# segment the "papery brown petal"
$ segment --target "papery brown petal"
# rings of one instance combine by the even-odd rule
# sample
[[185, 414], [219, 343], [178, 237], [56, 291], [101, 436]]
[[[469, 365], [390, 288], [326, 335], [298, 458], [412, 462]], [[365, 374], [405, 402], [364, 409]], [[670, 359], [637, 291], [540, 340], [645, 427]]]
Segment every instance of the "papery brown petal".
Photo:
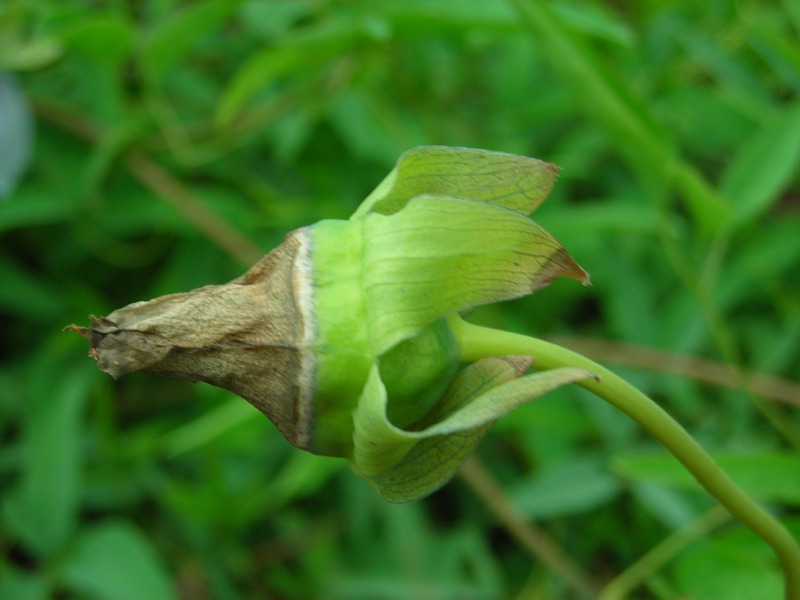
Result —
[[71, 325], [67, 329], [78, 332], [92, 344], [90, 355], [97, 360], [99, 368], [115, 378], [134, 371], [204, 382], [227, 389], [243, 397], [271, 419], [286, 438], [295, 445], [308, 449], [311, 414], [311, 382], [314, 364], [310, 348], [314, 326], [310, 305], [310, 282], [308, 270], [308, 234], [302, 229], [288, 235], [282, 244], [240, 277], [226, 284], [206, 287], [128, 305], [100, 319], [93, 317], [88, 328]]

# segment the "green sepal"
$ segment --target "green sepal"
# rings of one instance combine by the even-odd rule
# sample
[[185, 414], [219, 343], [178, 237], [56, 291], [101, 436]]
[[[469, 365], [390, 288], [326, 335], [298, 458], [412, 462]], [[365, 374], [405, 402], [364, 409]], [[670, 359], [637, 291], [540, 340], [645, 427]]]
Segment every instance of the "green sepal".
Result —
[[401, 155], [392, 171], [364, 201], [352, 216], [350, 220], [358, 220], [370, 213], [392, 214], [402, 209], [411, 198], [424, 194], [461, 197], [502, 206], [527, 215], [534, 211], [545, 199], [554, 185], [558, 170], [555, 165], [527, 157], [478, 149], [438, 146], [422, 146], [410, 150]]
[[588, 277], [555, 238], [523, 214], [500, 206], [453, 197], [424, 195], [414, 198], [401, 211], [391, 215], [370, 214], [362, 221], [364, 232], [361, 279], [366, 300], [365, 305], [373, 352], [379, 355], [403, 340], [411, 337], [440, 317], [476, 306], [524, 296], [551, 283], [556, 277], [565, 276], [588, 282]]
[[379, 490], [390, 501], [409, 501], [431, 493], [447, 482], [497, 419], [514, 409], [560, 386], [594, 376], [585, 370], [570, 368], [556, 369], [519, 377], [530, 362], [530, 358], [520, 367], [520, 357], [483, 359], [463, 369], [454, 379], [444, 394], [440, 402], [418, 426], [412, 429], [401, 429], [393, 425], [387, 417], [387, 394], [377, 367], [373, 367], [354, 415], [354, 453], [350, 466]]

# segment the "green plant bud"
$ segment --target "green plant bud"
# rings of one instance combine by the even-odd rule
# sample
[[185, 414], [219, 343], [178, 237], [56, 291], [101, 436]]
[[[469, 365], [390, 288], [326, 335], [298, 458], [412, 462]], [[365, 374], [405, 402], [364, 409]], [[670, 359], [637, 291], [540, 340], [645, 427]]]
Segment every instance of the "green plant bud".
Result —
[[[91, 322], [90, 327], [69, 326], [89, 340], [99, 367], [116, 378], [133, 370], [208, 382], [241, 395], [269, 417], [292, 444], [312, 452], [348, 458], [354, 469], [394, 500], [410, 499], [439, 487], [447, 479], [498, 416], [556, 386], [590, 376], [586, 371], [563, 369], [525, 376], [518, 367], [510, 377], [507, 362], [478, 364], [461, 370], [459, 349], [447, 317], [477, 306], [530, 294], [563, 275], [588, 283], [587, 275], [552, 236], [526, 216], [548, 195], [558, 170], [552, 165], [523, 157], [464, 148], [421, 147], [402, 155], [395, 168], [348, 221], [326, 220], [298, 230], [241, 277], [228, 283], [132, 304]], [[425, 484], [411, 483], [422, 462], [436, 458], [438, 467], [426, 466]], [[529, 364], [529, 359], [517, 359], [513, 364]]]

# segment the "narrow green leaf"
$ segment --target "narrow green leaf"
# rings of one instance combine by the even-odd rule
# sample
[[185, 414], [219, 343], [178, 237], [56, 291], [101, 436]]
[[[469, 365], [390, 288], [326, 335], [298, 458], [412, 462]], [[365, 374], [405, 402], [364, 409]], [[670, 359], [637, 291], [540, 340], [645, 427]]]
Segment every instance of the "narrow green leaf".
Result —
[[742, 528], [736, 528], [704, 540], [679, 556], [674, 567], [675, 580], [679, 597], [692, 598], [723, 598], [727, 600], [745, 600], [777, 598], [783, 597], [783, 584], [779, 564], [771, 554], [768, 547], [749, 531]]
[[698, 518], [701, 509], [693, 499], [683, 491], [658, 484], [644, 483], [634, 483], [628, 486], [628, 491], [642, 509], [670, 530], [676, 530], [692, 523]]
[[553, 5], [553, 9], [565, 23], [575, 30], [587, 35], [626, 47], [632, 47], [635, 39], [631, 26], [622, 19], [622, 15], [614, 12], [612, 8], [601, 3], [593, 4], [589, 3], [585, 4], [559, 3]]
[[[715, 454], [714, 458], [725, 472], [746, 491], [756, 497], [766, 500], [796, 504], [800, 504], [800, 456], [790, 453], [758, 452], [746, 454]], [[695, 480], [674, 458], [663, 452], [647, 452], [649, 453], [622, 454], [615, 457], [611, 468], [620, 476], [637, 481], [663, 484], [688, 489], [700, 489]]]
[[32, 71], [42, 69], [55, 62], [64, 55], [64, 49], [61, 43], [54, 38], [45, 38], [33, 40], [12, 40], [12, 44], [7, 37], [0, 49], [0, 71]]
[[159, 22], [143, 41], [142, 56], [145, 68], [153, 83], [159, 84], [172, 67], [183, 60], [196, 43], [215, 29], [237, 8], [242, 0], [205, 0], [188, 4], [181, 10], [170, 17]]
[[81, 416], [90, 379], [88, 373], [81, 368], [68, 371], [62, 380], [53, 381], [52, 394], [45, 402], [41, 402], [31, 411], [25, 424], [23, 443], [23, 475], [20, 487], [5, 503], [4, 510], [7, 525], [15, 531], [28, 549], [39, 555], [51, 555], [63, 549], [76, 527], [79, 507]]
[[767, 121], [748, 142], [743, 145], [723, 176], [721, 183], [722, 190], [735, 202], [735, 219], [740, 223], [751, 220], [774, 204], [796, 175], [800, 164], [800, 102], [786, 108], [775, 117]]
[[555, 165], [538, 160], [521, 156], [477, 149], [436, 146], [422, 146], [408, 151], [401, 156], [393, 170], [359, 207], [352, 216], [352, 220], [363, 218], [370, 212], [392, 214], [403, 208], [411, 198], [423, 194], [454, 196], [503, 206], [527, 215], [533, 212], [546, 199], [554, 184], [559, 169]]
[[764, 86], [759, 74], [752, 67], [750, 61], [742, 60], [725, 45], [719, 43], [719, 39], [709, 35], [702, 27], [679, 26], [674, 29], [674, 35], [682, 44], [689, 55], [711, 75], [716, 84], [725, 89], [732, 100], [741, 107], [746, 107], [751, 116], [758, 116], [771, 109], [772, 102], [769, 96], [768, 87]]
[[674, 144], [662, 126], [658, 123], [645, 103], [640, 100], [623, 81], [610, 72], [596, 54], [585, 44], [584, 40], [568, 30], [546, 4], [533, 0], [512, 0], [524, 21], [531, 29], [554, 70], [571, 90], [574, 96], [581, 99], [580, 106], [611, 139], [618, 153], [638, 171], [642, 179], [659, 190], [672, 182], [681, 192], [681, 196], [696, 223], [707, 231], [715, 231], [726, 221], [730, 211], [726, 201], [720, 197], [697, 170], [677, 159]]
[[277, 473], [272, 477], [264, 490], [264, 496], [267, 500], [267, 506], [269, 511], [277, 513], [286, 505], [306, 497], [320, 493], [320, 489], [335, 475], [345, 467], [339, 458], [321, 456], [303, 452], [293, 452]]
[[508, 492], [515, 506], [526, 516], [533, 519], [543, 519], [585, 513], [611, 501], [620, 491], [620, 486], [603, 461], [591, 456], [580, 456], [552, 465], [546, 469], [511, 485]]
[[271, 41], [286, 33], [296, 24], [304, 19], [314, 19], [314, 3], [307, 0], [300, 0], [291, 2], [272, 2], [250, 1], [244, 3], [239, 15], [239, 19], [243, 28], [256, 39]]
[[411, 147], [419, 146], [427, 141], [428, 135], [416, 115], [407, 111], [404, 107], [386, 103], [385, 91], [353, 87], [340, 90], [326, 104], [326, 117], [331, 126], [336, 129], [345, 145], [353, 156], [364, 161], [389, 164], [396, 160], [398, 156]]
[[210, 410], [197, 418], [185, 423], [171, 431], [162, 438], [162, 442], [164, 453], [167, 457], [172, 458], [195, 451], [231, 431], [250, 421], [263, 418], [261, 413], [248, 403], [241, 402], [241, 398], [233, 397]]
[[65, 313], [63, 298], [56, 288], [48, 283], [44, 278], [38, 278], [18, 265], [0, 256], [0, 308], [7, 312], [18, 316], [35, 319], [44, 314], [52, 316], [61, 315]]
[[415, 0], [392, 0], [381, 4], [385, 13], [394, 24], [407, 27], [415, 32], [431, 30], [439, 34], [448, 27], [461, 31], [479, 27], [481, 31], [511, 32], [516, 29], [515, 15], [504, 3], [491, 0], [475, 0], [455, 3], [447, 1]]
[[559, 224], [560, 235], [565, 239], [569, 237], [574, 239], [588, 236], [600, 239], [610, 235], [630, 236], [637, 235], [654, 236], [664, 229], [665, 225], [652, 206], [638, 202], [615, 201], [609, 197], [604, 199], [590, 200], [584, 204], [549, 207], [548, 219]]
[[0, 202], [0, 234], [13, 229], [57, 223], [67, 220], [71, 215], [74, 206], [68, 200], [59, 198], [56, 202], [50, 194], [50, 189], [35, 181], [16, 191], [12, 201]]
[[587, 99], [581, 105], [600, 126], [610, 134], [617, 149], [642, 169], [666, 161], [673, 155], [673, 151], [664, 132], [660, 129], [643, 104], [621, 82], [617, 81], [583, 41], [566, 28], [554, 12], [545, 4], [531, 0], [512, 0], [524, 22], [536, 35], [536, 41], [542, 47], [557, 73], [579, 98]]
[[86, 15], [72, 27], [62, 33], [61, 38], [70, 49], [77, 50], [93, 60], [113, 68], [118, 66], [129, 57], [134, 45], [134, 33], [132, 25], [129, 21], [118, 14], [102, 13], [94, 15]]
[[83, 531], [65, 561], [63, 575], [65, 585], [79, 596], [105, 600], [170, 600], [177, 597], [173, 589], [168, 575], [151, 543], [130, 523], [123, 521], [107, 521]]
[[796, 90], [800, 88], [800, 48], [797, 43], [796, 34], [788, 29], [781, 31], [766, 19], [761, 21], [757, 18], [747, 22], [750, 42], [774, 72], [779, 73], [788, 86]]
[[307, 73], [318, 69], [328, 61], [350, 50], [354, 50], [366, 34], [361, 27], [348, 22], [329, 22], [322, 26], [289, 35], [277, 46], [269, 46], [252, 54], [234, 74], [224, 90], [216, 111], [216, 121], [223, 125], [229, 123], [255, 94], [280, 78], [291, 73]]

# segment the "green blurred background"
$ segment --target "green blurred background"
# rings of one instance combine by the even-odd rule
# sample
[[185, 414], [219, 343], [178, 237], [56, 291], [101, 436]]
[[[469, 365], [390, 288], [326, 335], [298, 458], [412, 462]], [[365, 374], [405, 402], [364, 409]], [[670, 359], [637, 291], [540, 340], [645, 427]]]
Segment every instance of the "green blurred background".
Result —
[[[634, 598], [726, 600], [779, 598], [780, 571], [768, 547], [714, 509], [714, 504], [650, 438], [624, 417], [580, 389], [559, 390], [502, 420], [476, 453], [501, 489], [455, 481], [422, 503], [390, 506], [340, 462], [295, 451], [249, 404], [215, 388], [134, 374], [114, 383], [86, 358], [86, 342], [59, 329], [136, 300], [232, 279], [292, 229], [324, 218], [346, 218], [407, 148], [426, 143], [479, 147], [539, 157], [563, 167], [558, 185], [536, 216], [592, 275], [593, 288], [562, 280], [530, 298], [478, 310], [473, 321], [556, 339], [616, 369], [673, 413], [742, 485], [798, 532], [800, 497], [800, 185], [800, 3], [784, 1], [418, 0], [0, 0], [0, 539], [0, 599], [429, 599], [580, 598], [580, 593], [517, 542], [476, 488], [538, 525], [578, 570], [577, 579], [598, 589], [622, 573], [631, 578]], [[640, 570], [627, 570], [654, 547], [664, 551]]]

